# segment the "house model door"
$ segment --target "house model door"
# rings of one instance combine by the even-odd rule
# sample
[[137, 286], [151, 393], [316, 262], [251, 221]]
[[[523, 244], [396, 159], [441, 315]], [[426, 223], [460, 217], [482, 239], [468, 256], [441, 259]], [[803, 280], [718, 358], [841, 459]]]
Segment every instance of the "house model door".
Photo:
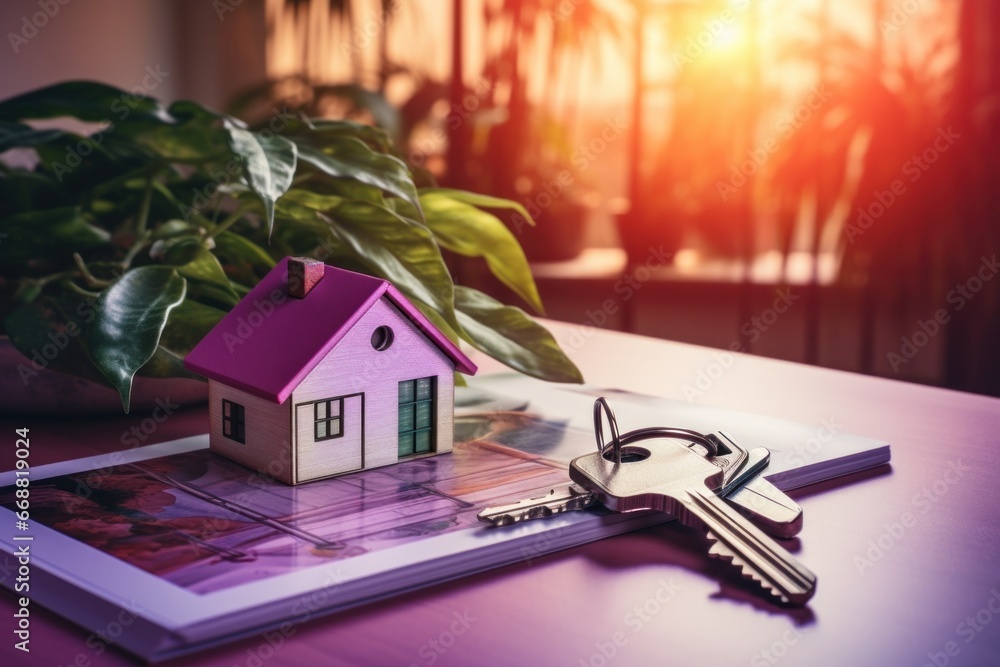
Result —
[[296, 405], [296, 436], [298, 481], [302, 482], [360, 469], [364, 467], [364, 394], [335, 397]]

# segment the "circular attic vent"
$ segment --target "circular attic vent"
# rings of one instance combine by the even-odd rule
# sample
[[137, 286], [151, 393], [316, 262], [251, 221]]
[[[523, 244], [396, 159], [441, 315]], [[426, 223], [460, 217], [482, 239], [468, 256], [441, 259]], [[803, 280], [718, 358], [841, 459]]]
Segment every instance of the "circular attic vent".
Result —
[[378, 351], [383, 351], [389, 348], [393, 344], [394, 335], [391, 328], [383, 325], [376, 328], [373, 333], [371, 339], [371, 343], [373, 348]]

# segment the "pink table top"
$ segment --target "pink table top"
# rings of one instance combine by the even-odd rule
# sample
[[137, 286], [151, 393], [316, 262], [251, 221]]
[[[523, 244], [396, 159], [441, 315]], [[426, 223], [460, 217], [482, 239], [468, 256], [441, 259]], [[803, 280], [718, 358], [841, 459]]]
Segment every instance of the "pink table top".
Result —
[[[996, 482], [1000, 400], [742, 355], [725, 369], [716, 350], [549, 322], [590, 382], [685, 400], [685, 385], [694, 386], [700, 373], [717, 377], [694, 400], [703, 404], [761, 413], [884, 439], [892, 443], [893, 465], [794, 493], [805, 510], [805, 527], [792, 549], [819, 578], [818, 591], [807, 609], [783, 610], [762, 602], [729, 573], [729, 568], [708, 558], [697, 534], [672, 524], [598, 542], [304, 623], [275, 650], [263, 637], [255, 637], [166, 664], [243, 666], [268, 665], [641, 665], [1000, 665], [1000, 486]], [[131, 665], [136, 661], [115, 649], [102, 650], [86, 631], [33, 606], [31, 655], [13, 649], [13, 594], [0, 593], [1, 665]], [[34, 418], [0, 419], [0, 466], [12, 468], [14, 428], [31, 427], [33, 466], [121, 448], [120, 436], [148, 414], [109, 419], [54, 421]], [[167, 440], [204, 431], [204, 408], [182, 410], [160, 425], [149, 441]], [[483, 373], [500, 369], [498, 364], [474, 355]]]

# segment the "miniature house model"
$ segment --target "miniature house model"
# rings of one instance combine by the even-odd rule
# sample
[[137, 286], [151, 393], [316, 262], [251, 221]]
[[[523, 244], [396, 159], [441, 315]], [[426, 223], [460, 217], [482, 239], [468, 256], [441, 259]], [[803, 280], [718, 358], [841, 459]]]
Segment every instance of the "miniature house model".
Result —
[[398, 290], [384, 280], [328, 266], [311, 259], [285, 258], [187, 355], [185, 366], [209, 379], [210, 448], [214, 451], [290, 485], [451, 451], [453, 438], [454, 371], [474, 375], [477, 367], [443, 334], [429, 322]]

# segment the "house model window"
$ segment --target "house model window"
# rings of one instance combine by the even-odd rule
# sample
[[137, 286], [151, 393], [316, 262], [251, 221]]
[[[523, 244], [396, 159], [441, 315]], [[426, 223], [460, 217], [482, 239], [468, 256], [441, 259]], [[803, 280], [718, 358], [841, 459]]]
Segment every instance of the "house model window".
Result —
[[400, 457], [432, 452], [434, 439], [434, 420], [436, 397], [435, 376], [399, 382], [398, 425], [398, 444]]
[[343, 436], [343, 425], [342, 421], [343, 409], [343, 398], [335, 398], [315, 403], [315, 432], [314, 436], [316, 441], [332, 439]]
[[222, 409], [223, 435], [228, 438], [245, 445], [245, 411], [244, 406], [228, 400], [223, 399], [222, 404]]

